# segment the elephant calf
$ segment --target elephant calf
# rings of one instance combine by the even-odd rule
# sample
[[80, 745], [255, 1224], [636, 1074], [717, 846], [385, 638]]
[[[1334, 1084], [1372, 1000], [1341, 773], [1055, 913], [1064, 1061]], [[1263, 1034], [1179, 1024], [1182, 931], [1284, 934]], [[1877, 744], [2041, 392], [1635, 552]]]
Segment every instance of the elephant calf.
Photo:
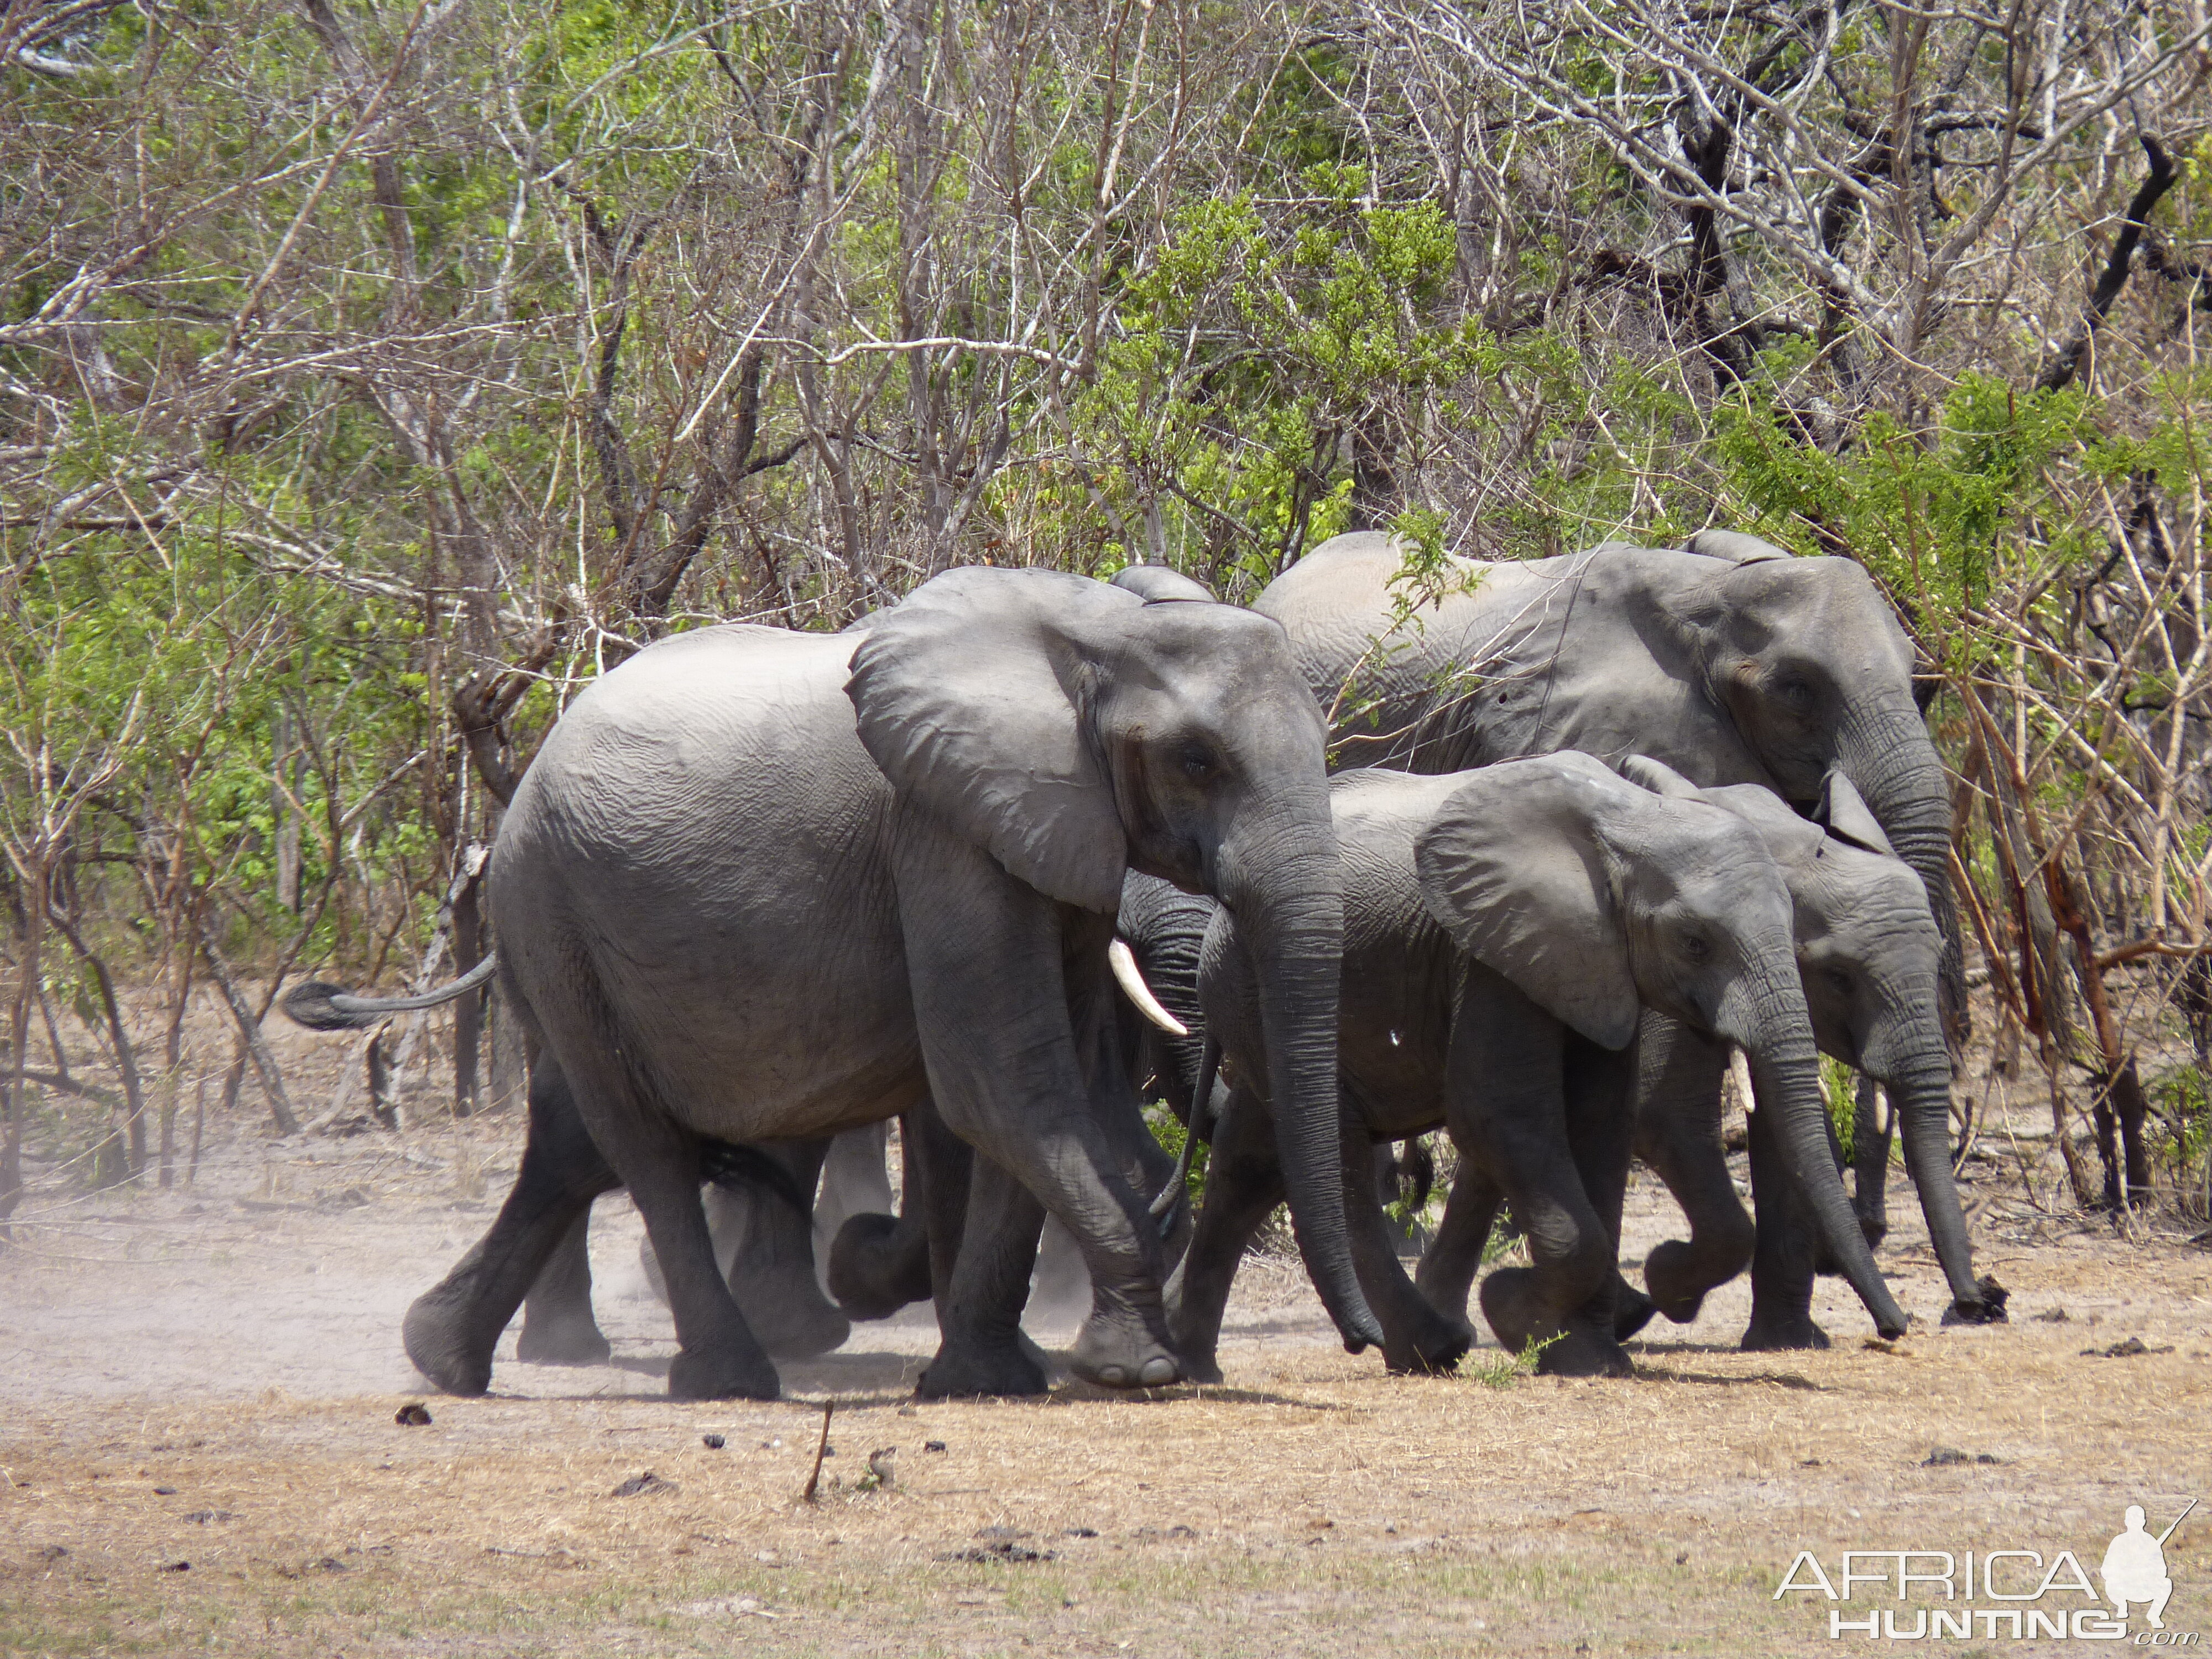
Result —
[[[1700, 789], [1657, 762], [1632, 756], [1623, 773], [1662, 794], [1729, 811], [1758, 832], [1789, 884], [1799, 972], [1819, 1048], [1881, 1084], [1890, 1093], [1932, 1242], [1954, 1297], [1947, 1319], [1983, 1323], [2005, 1318], [2002, 1287], [1977, 1278], [1948, 1156], [1949, 1062], [1938, 995], [1944, 943], [1917, 876], [1899, 859], [1849, 781], [1832, 772], [1811, 818], [1799, 817], [1769, 791], [1753, 785]], [[1756, 1228], [1738, 1201], [1720, 1142], [1720, 1082], [1728, 1063], [1726, 1047], [1656, 1014], [1646, 1014], [1640, 1034], [1636, 1150], [1660, 1175], [1687, 1214], [1692, 1237], [1654, 1248], [1644, 1267], [1649, 1299], [1632, 1292], [1618, 1305], [1617, 1333], [1625, 1336], [1656, 1310], [1680, 1323], [1695, 1318], [1705, 1294], [1752, 1263], [1753, 1304], [1742, 1346], [1754, 1351], [1827, 1346], [1809, 1313], [1817, 1241], [1777, 1162], [1766, 1112], [1754, 1109], [1749, 1121]], [[1455, 1186], [1437, 1236], [1416, 1279], [1425, 1299], [1448, 1315], [1463, 1311], [1498, 1198], [1480, 1177]], [[1859, 1160], [1862, 1228], [1880, 1203], [1869, 1169], [1887, 1154], [1887, 1137]]]
[[[1395, 1369], [1433, 1369], [1457, 1359], [1470, 1334], [1424, 1302], [1397, 1262], [1366, 1176], [1368, 1144], [1449, 1125], [1463, 1158], [1509, 1198], [1527, 1236], [1534, 1266], [1492, 1273], [1480, 1298], [1488, 1322], [1508, 1347], [1545, 1342], [1540, 1369], [1565, 1375], [1626, 1374], [1631, 1365], [1614, 1334], [1615, 1259], [1634, 1103], [1634, 1040], [1644, 1010], [1662, 1012], [1709, 1038], [1743, 1048], [1776, 1119], [1778, 1155], [1802, 1188], [1826, 1239], [1885, 1335], [1906, 1328], [1852, 1216], [1831, 1155], [1814, 1041], [1793, 951], [1790, 896], [1767, 847], [1742, 819], [1706, 802], [1663, 798], [1576, 752], [1437, 776], [1353, 771], [1331, 781], [1346, 915], [1339, 1047], [1348, 1206], [1361, 1284], [1383, 1325], [1385, 1358]], [[1219, 1322], [1239, 1257], [1252, 1232], [1282, 1196], [1256, 1023], [1251, 956], [1227, 912], [1210, 923], [1201, 963], [1201, 1001], [1236, 1082], [1209, 1163], [1208, 1199], [1170, 1292], [1170, 1332], [1193, 1375], [1217, 1377]]]

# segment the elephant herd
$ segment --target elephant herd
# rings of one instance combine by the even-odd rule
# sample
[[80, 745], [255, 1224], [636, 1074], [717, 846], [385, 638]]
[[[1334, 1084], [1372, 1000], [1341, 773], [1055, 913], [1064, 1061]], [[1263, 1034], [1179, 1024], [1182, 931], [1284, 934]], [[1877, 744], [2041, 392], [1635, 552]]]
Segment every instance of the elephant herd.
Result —
[[[1042, 569], [957, 568], [836, 635], [730, 624], [668, 638], [605, 675], [569, 708], [532, 763], [500, 830], [489, 873], [501, 982], [532, 1049], [526, 1141], [514, 1184], [490, 1231], [405, 1317], [409, 1356], [441, 1389], [482, 1393], [499, 1337], [526, 1297], [523, 1358], [603, 1358], [583, 1243], [592, 1200], [620, 1185], [641, 1211], [679, 1338], [668, 1385], [678, 1398], [775, 1395], [775, 1353], [819, 1352], [860, 1318], [933, 1297], [941, 1343], [919, 1383], [926, 1396], [1036, 1394], [1047, 1377], [1019, 1324], [1048, 1215], [1063, 1225], [1091, 1280], [1072, 1371], [1109, 1388], [1218, 1380], [1217, 1340], [1234, 1272], [1256, 1229], [1285, 1200], [1304, 1267], [1348, 1350], [1378, 1345], [1394, 1370], [1449, 1369], [1474, 1343], [1467, 1304], [1502, 1203], [1525, 1238], [1529, 1266], [1493, 1268], [1479, 1302], [1498, 1340], [1564, 1375], [1626, 1374], [1623, 1340], [1654, 1314], [1689, 1320], [1707, 1291], [1753, 1266], [1752, 1348], [1825, 1345], [1809, 1312], [1816, 1264], [1844, 1274], [1885, 1336], [1907, 1326], [1875, 1261], [1887, 1134], [1859, 1134], [1856, 1208], [1842, 1182], [1818, 1068], [1825, 1052], [1884, 1086], [1950, 1296], [1946, 1321], [2002, 1319], [2002, 1289], [1975, 1276], [1949, 1158], [1950, 1053], [1964, 1020], [1943, 773], [1914, 701], [1909, 645], [1863, 569], [1709, 531], [1677, 552], [1618, 544], [1524, 564], [1451, 561], [1441, 581], [1409, 588], [1400, 548], [1378, 533], [1326, 543], [1241, 610], [1166, 569], [1138, 566], [1108, 583]], [[816, 1295], [807, 1212], [832, 1137], [902, 1120], [903, 1212], [846, 1218]], [[1401, 1266], [1373, 1177], [1375, 1147], [1443, 1128], [1460, 1154], [1442, 1225], [1413, 1279]], [[1640, 1154], [1683, 1205], [1691, 1236], [1651, 1251], [1638, 1291], [1616, 1265], [1627, 1170]], [[1735, 1049], [1747, 1061], [1755, 1225], [1738, 1201], [1720, 1139], [1722, 1084]], [[1212, 1152], [1198, 1212], [1139, 1109], [1165, 1097]], [[306, 985], [286, 1005], [308, 1024], [366, 1024], [392, 1006]], [[750, 1189], [751, 1230], [718, 1249], [701, 1197], [708, 1181]]]

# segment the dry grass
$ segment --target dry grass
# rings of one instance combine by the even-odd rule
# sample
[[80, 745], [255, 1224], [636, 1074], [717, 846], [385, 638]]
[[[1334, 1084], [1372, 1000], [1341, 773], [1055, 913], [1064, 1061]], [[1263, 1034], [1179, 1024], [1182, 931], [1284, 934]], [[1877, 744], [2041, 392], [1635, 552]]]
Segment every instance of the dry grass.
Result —
[[[1395, 1379], [1337, 1349], [1294, 1261], [1255, 1259], [1240, 1280], [1223, 1355], [1233, 1387], [1126, 1399], [1067, 1387], [1040, 1403], [907, 1404], [935, 1334], [925, 1319], [862, 1328], [844, 1352], [785, 1371], [787, 1400], [769, 1405], [673, 1405], [662, 1395], [672, 1333], [636, 1270], [635, 1212], [605, 1203], [593, 1237], [599, 1308], [619, 1363], [569, 1371], [501, 1359], [491, 1399], [428, 1399], [432, 1425], [401, 1428], [392, 1416], [421, 1387], [397, 1348], [399, 1314], [481, 1232], [512, 1174], [521, 1126], [512, 1115], [390, 1133], [274, 1142], [247, 1115], [212, 1125], [197, 1186], [85, 1194], [65, 1170], [44, 1178], [0, 1267], [0, 1654], [577, 1655], [617, 1653], [1256, 1655], [1833, 1654], [1822, 1604], [1770, 1598], [1796, 1549], [2071, 1547], [2093, 1566], [2130, 1501], [2169, 1517], [2191, 1492], [2212, 1497], [2212, 1281], [2206, 1252], [2160, 1225], [2087, 1224], [2023, 1202], [2017, 1158], [2040, 1164], [2047, 1196], [2057, 1161], [1998, 1127], [1969, 1170], [1980, 1263], [2014, 1290], [2014, 1324], [1985, 1330], [1936, 1330], [1943, 1286], [1900, 1183], [1884, 1267], [1922, 1328], [1893, 1351], [1864, 1346], [1865, 1316], [1829, 1281], [1818, 1307], [1838, 1346], [1823, 1354], [1740, 1355], [1747, 1290], [1726, 1287], [1692, 1327], [1658, 1328], [1629, 1382], [1485, 1382], [1504, 1357], [1486, 1346], [1457, 1379]], [[2212, 1522], [2193, 1518], [2168, 1545], [2178, 1631], [2212, 1628]], [[1680, 1229], [1679, 1218], [1647, 1176], [1631, 1194], [1628, 1255]], [[337, 1048], [282, 1034], [305, 1096], [325, 1092]], [[825, 1398], [839, 1401], [820, 1502], [800, 1503]], [[856, 1491], [869, 1452], [896, 1446], [890, 1487]], [[2170, 1352], [2113, 1360], [2081, 1355], [2132, 1335]], [[676, 1489], [617, 1498], [617, 1486], [648, 1469]], [[2000, 1462], [1923, 1468], [1937, 1444]], [[2044, 1127], [2040, 1102], [2024, 1098], [2008, 1127]]]
[[[1241, 1286], [1224, 1358], [1235, 1386], [1127, 1400], [1066, 1388], [1045, 1402], [908, 1406], [912, 1376], [933, 1340], [925, 1324], [864, 1328], [847, 1352], [787, 1371], [787, 1401], [769, 1405], [673, 1405], [661, 1397], [667, 1321], [635, 1282], [635, 1217], [610, 1213], [597, 1238], [603, 1312], [623, 1364], [581, 1371], [501, 1364], [492, 1399], [429, 1399], [431, 1426], [393, 1424], [411, 1380], [394, 1340], [398, 1310], [481, 1229], [508, 1170], [515, 1121], [499, 1119], [409, 1136], [282, 1146], [227, 1140], [193, 1193], [104, 1195], [55, 1210], [0, 1267], [0, 1652], [289, 1655], [695, 1653], [1252, 1655], [1832, 1652], [1820, 1607], [1769, 1600], [1796, 1548], [2102, 1547], [2129, 1501], [2161, 1508], [2207, 1486], [2212, 1326], [2203, 1251], [2168, 1237], [2121, 1239], [1991, 1204], [1982, 1224], [1983, 1258], [2015, 1292], [2012, 1326], [1914, 1334], [1892, 1352], [1863, 1346], [1863, 1316], [1822, 1286], [1834, 1352], [1763, 1358], [1732, 1351], [1746, 1305], [1740, 1285], [1719, 1294], [1699, 1322], [1642, 1347], [1637, 1381], [1613, 1383], [1394, 1379], [1334, 1348], [1292, 1265], [1258, 1261]], [[2187, 1526], [2171, 1544], [2178, 1630], [2212, 1625], [2212, 1528]], [[1930, 1316], [1942, 1292], [1923, 1243], [1906, 1237], [1885, 1252], [1905, 1305]], [[821, 1501], [800, 1503], [824, 1397], [839, 1400]], [[1634, 1196], [1632, 1232], [1644, 1245], [1676, 1224], [1647, 1185]], [[890, 1489], [855, 1492], [867, 1453], [897, 1447]], [[2131, 1334], [2173, 1352], [2117, 1360], [2080, 1354]], [[1935, 1444], [1997, 1456], [1997, 1465], [1922, 1468]], [[617, 1498], [617, 1486], [649, 1469], [676, 1489]], [[1050, 1559], [949, 1559], [1000, 1543]]]

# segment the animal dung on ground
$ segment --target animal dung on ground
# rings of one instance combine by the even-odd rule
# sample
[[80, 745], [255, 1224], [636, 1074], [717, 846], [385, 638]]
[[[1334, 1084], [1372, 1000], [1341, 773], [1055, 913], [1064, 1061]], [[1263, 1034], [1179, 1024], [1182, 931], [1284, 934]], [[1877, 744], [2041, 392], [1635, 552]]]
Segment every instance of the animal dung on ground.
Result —
[[395, 1423], [401, 1426], [426, 1426], [431, 1425], [433, 1419], [426, 1406], [418, 1401], [410, 1401], [402, 1406], [395, 1414]]
[[708, 1450], [720, 1450], [724, 1449], [726, 1443], [725, 1437], [717, 1433], [707, 1433], [702, 1436], [702, 1443]]
[[925, 1440], [923, 1449], [926, 1453], [945, 1453], [947, 1449], [947, 1443], [941, 1440]]
[[1036, 1550], [1020, 1541], [1032, 1537], [1032, 1534], [1007, 1527], [994, 1526], [981, 1529], [973, 1535], [980, 1543], [962, 1550], [941, 1553], [935, 1557], [936, 1561], [974, 1563], [1003, 1562], [1024, 1564], [1054, 1560], [1054, 1552]]
[[170, 1496], [176, 1495], [178, 1489], [172, 1486], [156, 1486], [152, 1489], [155, 1496]]
[[173, 1562], [165, 1564], [157, 1570], [165, 1573], [182, 1573], [191, 1571], [191, 1562], [181, 1559]]
[[660, 1493], [673, 1494], [679, 1491], [678, 1485], [659, 1477], [649, 1470], [623, 1481], [614, 1489], [611, 1495], [618, 1498]]
[[2061, 1306], [2032, 1316], [2033, 1320], [2037, 1322], [2061, 1323], [2069, 1322], [2069, 1316], [2064, 1308]]
[[1930, 1454], [1923, 1462], [1921, 1467], [1939, 1467], [1974, 1464], [1997, 1465], [2002, 1460], [1988, 1453], [1970, 1455], [1958, 1449], [1939, 1445], [1932, 1449]]
[[2092, 1348], [2081, 1351], [2082, 1357], [2116, 1358], [2128, 1358], [2174, 1352], [2172, 1345], [2154, 1346], [2146, 1346], [2139, 1336], [2132, 1336], [2103, 1349]]

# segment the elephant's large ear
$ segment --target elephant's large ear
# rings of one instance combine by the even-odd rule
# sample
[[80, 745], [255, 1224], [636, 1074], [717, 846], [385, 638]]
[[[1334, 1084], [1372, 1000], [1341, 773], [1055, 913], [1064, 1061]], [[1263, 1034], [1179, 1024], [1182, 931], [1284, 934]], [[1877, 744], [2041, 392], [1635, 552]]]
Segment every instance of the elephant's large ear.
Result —
[[1720, 529], [1706, 529], [1692, 535], [1684, 550], [1694, 555], [1716, 558], [1737, 565], [1790, 559], [1795, 556], [1784, 549], [1755, 536], [1743, 532]]
[[1113, 586], [1136, 594], [1149, 604], [1181, 601], [1213, 603], [1218, 597], [1206, 586], [1164, 565], [1139, 564], [1125, 567], [1110, 579]]
[[1820, 797], [1812, 817], [1831, 835], [1869, 852], [1895, 857], [1893, 849], [1881, 825], [1850, 779], [1838, 769], [1830, 769], [1825, 776]]
[[1595, 817], [1636, 793], [1593, 758], [1568, 753], [1482, 768], [1450, 794], [1416, 841], [1416, 860], [1425, 906], [1462, 949], [1509, 979], [1540, 1006], [1584, 1036], [1610, 1049], [1625, 1048], [1637, 1028], [1640, 1000], [1630, 969], [1626, 942], [1596, 834]]
[[898, 605], [879, 614], [854, 651], [847, 691], [856, 709], [860, 741], [893, 785], [990, 853], [1011, 874], [1057, 900], [1111, 915], [1118, 906], [1127, 850], [1109, 778], [1086, 733], [1084, 714], [1101, 645], [1141, 609], [1139, 599], [1097, 581], [1054, 572], [974, 568], [951, 570], [928, 581]]
[[1700, 799], [1703, 792], [1686, 777], [1658, 761], [1641, 755], [1630, 755], [1622, 761], [1620, 770], [1622, 776], [1659, 795], [1673, 799]]

